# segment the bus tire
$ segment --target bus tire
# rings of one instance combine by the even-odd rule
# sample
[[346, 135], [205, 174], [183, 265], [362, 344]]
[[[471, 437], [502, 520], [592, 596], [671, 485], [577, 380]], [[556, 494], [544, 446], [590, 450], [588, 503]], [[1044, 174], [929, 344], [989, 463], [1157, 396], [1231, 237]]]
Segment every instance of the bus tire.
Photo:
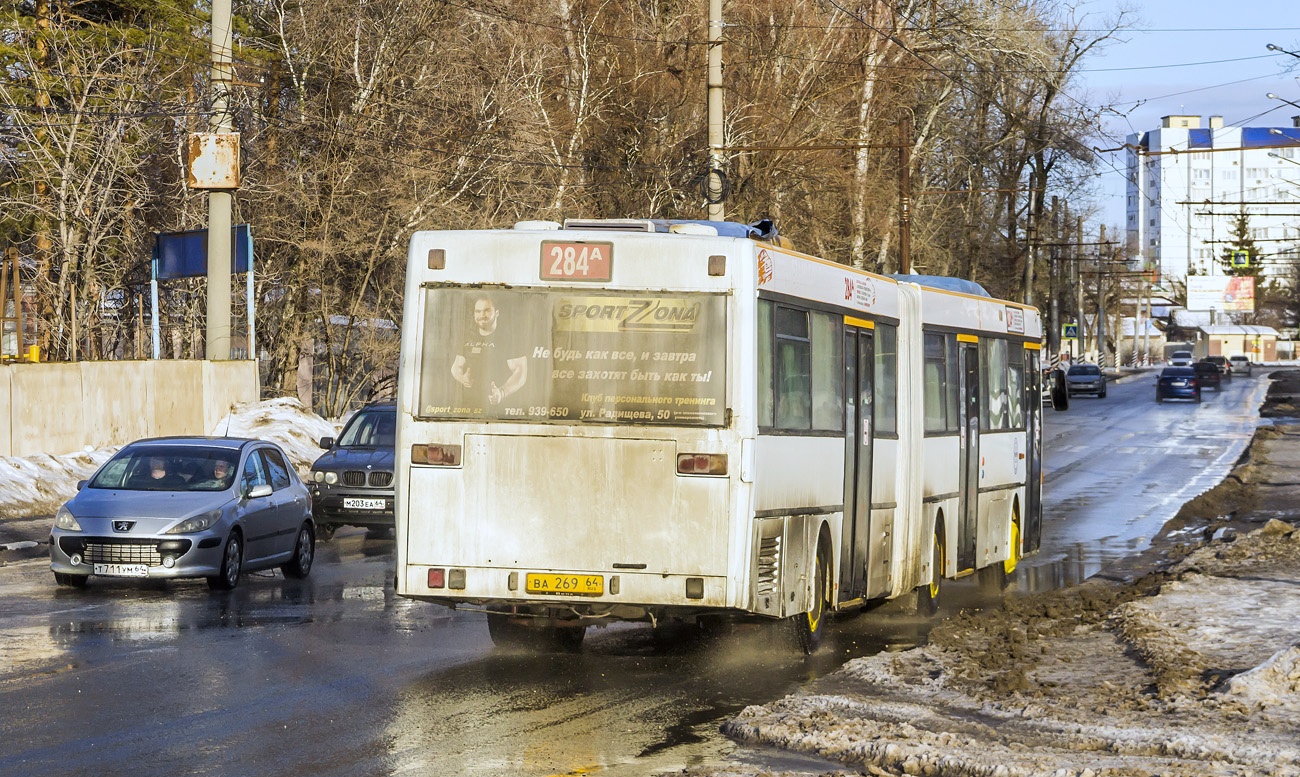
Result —
[[978, 577], [981, 588], [985, 593], [999, 594], [1006, 590], [1017, 567], [1020, 556], [1020, 544], [1019, 509], [1017, 505], [1013, 509], [1009, 534], [1008, 558], [1003, 561], [981, 568], [978, 573]]
[[918, 609], [925, 614], [931, 616], [936, 615], [939, 611], [941, 583], [943, 576], [943, 565], [944, 561], [942, 527], [938, 525], [932, 537], [931, 560], [931, 579], [928, 584], [921, 586], [918, 592]]
[[828, 544], [825, 540], [819, 540], [815, 562], [812, 610], [792, 617], [796, 641], [801, 651], [806, 655], [812, 654], [820, 644], [825, 631], [825, 624], [830, 607], [829, 585], [830, 581], [830, 554]]
[[580, 653], [587, 628], [584, 624], [577, 626], [557, 626], [550, 629], [553, 643], [560, 652], [571, 653]]
[[495, 646], [499, 648], [516, 650], [536, 647], [531, 634], [532, 629], [513, 621], [511, 614], [487, 612], [487, 619], [489, 634]]

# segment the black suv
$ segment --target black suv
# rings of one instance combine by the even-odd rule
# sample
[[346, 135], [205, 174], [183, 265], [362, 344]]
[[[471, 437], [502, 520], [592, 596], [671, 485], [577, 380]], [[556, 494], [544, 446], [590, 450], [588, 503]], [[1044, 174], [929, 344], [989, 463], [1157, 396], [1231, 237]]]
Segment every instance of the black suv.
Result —
[[318, 442], [327, 452], [315, 461], [308, 479], [318, 539], [329, 540], [339, 526], [348, 525], [383, 531], [394, 529], [394, 471], [396, 408], [391, 402], [364, 406], [348, 420], [337, 439], [325, 437]]
[[1201, 386], [1207, 388], [1213, 388], [1216, 392], [1221, 390], [1222, 374], [1219, 367], [1208, 357], [1192, 365], [1195, 371]]

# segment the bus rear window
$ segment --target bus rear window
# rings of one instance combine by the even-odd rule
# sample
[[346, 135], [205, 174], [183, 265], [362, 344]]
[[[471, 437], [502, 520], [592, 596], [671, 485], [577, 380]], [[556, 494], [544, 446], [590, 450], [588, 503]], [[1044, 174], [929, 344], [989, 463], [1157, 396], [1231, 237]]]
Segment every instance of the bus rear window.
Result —
[[426, 286], [424, 324], [419, 369], [419, 417], [537, 422], [722, 426], [725, 422], [726, 297], [714, 293], [618, 292], [559, 289], [484, 289]]

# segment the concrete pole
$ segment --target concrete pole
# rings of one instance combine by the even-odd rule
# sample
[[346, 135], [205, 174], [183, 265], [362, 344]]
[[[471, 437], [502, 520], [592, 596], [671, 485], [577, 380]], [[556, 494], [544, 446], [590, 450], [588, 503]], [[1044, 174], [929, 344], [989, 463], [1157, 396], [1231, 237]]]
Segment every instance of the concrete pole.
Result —
[[720, 221], [725, 218], [722, 199], [723, 191], [722, 175], [725, 161], [725, 141], [723, 111], [722, 58], [721, 54], [723, 23], [722, 18], [722, 0], [709, 0], [707, 96], [708, 120], [709, 169], [707, 180], [708, 204], [708, 220]]
[[[226, 361], [230, 358], [232, 274], [232, 192], [211, 190], [209, 194], [207, 293], [205, 359]], [[214, 133], [227, 133], [233, 130], [228, 101], [233, 76], [232, 61], [233, 45], [231, 0], [212, 0], [211, 72], [212, 108], [210, 127]]]
[[910, 152], [912, 140], [912, 120], [910, 114], [904, 113], [899, 122], [899, 183], [900, 187], [899, 204], [899, 235], [900, 257], [899, 273], [906, 275], [911, 273], [911, 234], [910, 225], [911, 207]]
[[1072, 265], [1072, 281], [1075, 292], [1075, 312], [1077, 317], [1079, 357], [1083, 358], [1086, 352], [1088, 330], [1084, 314], [1084, 297], [1081, 279], [1082, 246], [1083, 228], [1083, 217], [1079, 215], [1076, 219], [1076, 242], [1074, 258]]

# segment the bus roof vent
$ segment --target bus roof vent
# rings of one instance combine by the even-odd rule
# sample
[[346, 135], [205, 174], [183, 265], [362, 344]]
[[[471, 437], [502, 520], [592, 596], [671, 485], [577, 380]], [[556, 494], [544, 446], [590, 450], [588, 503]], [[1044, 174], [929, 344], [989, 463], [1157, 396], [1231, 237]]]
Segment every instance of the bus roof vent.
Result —
[[558, 222], [545, 220], [525, 220], [516, 222], [512, 229], [523, 231], [554, 231], [558, 230], [562, 227]]
[[652, 232], [656, 231], [654, 223], [650, 220], [640, 219], [566, 219], [562, 227], [566, 230], [578, 230]]
[[717, 236], [718, 232], [717, 228], [713, 226], [705, 224], [687, 222], [685, 223], [674, 223], [670, 225], [668, 231], [674, 234], [712, 236]]

